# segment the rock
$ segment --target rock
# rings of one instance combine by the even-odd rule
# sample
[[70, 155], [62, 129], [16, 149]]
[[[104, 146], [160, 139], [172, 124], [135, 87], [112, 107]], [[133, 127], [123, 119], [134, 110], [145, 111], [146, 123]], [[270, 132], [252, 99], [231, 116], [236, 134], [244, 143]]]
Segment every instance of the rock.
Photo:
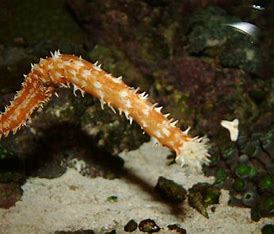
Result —
[[124, 227], [124, 231], [128, 232], [132, 232], [136, 230], [138, 225], [137, 224], [135, 220], [132, 219], [130, 220], [129, 221]]
[[161, 176], [161, 177], [158, 178], [158, 181], [155, 187], [155, 189], [160, 196], [169, 202], [179, 203], [184, 201], [185, 200], [187, 191], [180, 185], [171, 180], [165, 178]]
[[140, 231], [145, 232], [151, 233], [156, 232], [158, 232], [160, 229], [160, 227], [155, 223], [156, 222], [150, 219], [144, 219], [146, 220], [142, 220], [139, 224], [138, 226]]

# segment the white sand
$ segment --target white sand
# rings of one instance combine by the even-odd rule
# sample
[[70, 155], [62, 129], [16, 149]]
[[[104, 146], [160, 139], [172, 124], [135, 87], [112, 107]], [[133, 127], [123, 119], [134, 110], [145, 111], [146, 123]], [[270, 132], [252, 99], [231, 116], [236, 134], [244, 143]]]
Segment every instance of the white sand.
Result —
[[[122, 228], [131, 218], [138, 222], [144, 219], [151, 218], [162, 228], [174, 223], [178, 223], [187, 230], [188, 234], [196, 233], [241, 234], [259, 233], [262, 226], [266, 223], [274, 222], [266, 218], [262, 219], [258, 222], [251, 221], [249, 209], [238, 208], [227, 206], [228, 192], [222, 190], [221, 204], [217, 205], [214, 213], [208, 209], [210, 218], [208, 220], [195, 210], [188, 206], [180, 207], [172, 207], [156, 197], [153, 190], [159, 176], [171, 179], [187, 188], [198, 182], [213, 182], [213, 178], [208, 178], [201, 175], [184, 176], [184, 170], [177, 165], [166, 166], [166, 160], [167, 150], [161, 147], [153, 148], [151, 143], [147, 143], [135, 151], [121, 154], [125, 161], [125, 166], [130, 173], [121, 179], [109, 180], [102, 178], [90, 178], [84, 177], [71, 168], [61, 177], [53, 179], [30, 178], [22, 188], [24, 192], [22, 200], [17, 202], [16, 206], [6, 210], [0, 208], [0, 233], [11, 234], [20, 233], [52, 233], [58, 230], [69, 230], [90, 229], [102, 233], [106, 230], [116, 229], [117, 233], [125, 233]], [[109, 196], [118, 196], [117, 202], [106, 201]], [[161, 233], [175, 233], [168, 232], [166, 227]]]

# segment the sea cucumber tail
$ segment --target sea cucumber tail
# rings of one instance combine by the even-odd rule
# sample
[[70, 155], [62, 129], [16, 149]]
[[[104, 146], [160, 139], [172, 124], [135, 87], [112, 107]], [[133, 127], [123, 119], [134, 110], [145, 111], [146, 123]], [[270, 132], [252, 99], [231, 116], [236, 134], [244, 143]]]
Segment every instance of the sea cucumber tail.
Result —
[[50, 98], [54, 92], [53, 87], [46, 87], [41, 81], [35, 74], [31, 72], [26, 78], [22, 85], [22, 89], [17, 93], [13, 100], [7, 108], [5, 108], [5, 112], [0, 114], [0, 138], [3, 136], [7, 136], [11, 132], [15, 133], [23, 126], [21, 125], [26, 125], [27, 121], [30, 117], [34, 110], [38, 108], [43, 106], [43, 104], [47, 102]]

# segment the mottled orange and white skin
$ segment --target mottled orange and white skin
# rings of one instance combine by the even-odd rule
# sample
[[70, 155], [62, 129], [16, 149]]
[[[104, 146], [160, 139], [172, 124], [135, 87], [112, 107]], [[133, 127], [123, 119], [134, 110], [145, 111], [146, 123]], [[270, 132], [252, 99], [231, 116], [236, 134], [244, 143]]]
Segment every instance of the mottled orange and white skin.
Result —
[[175, 126], [176, 122], [168, 118], [168, 114], [164, 115], [161, 112], [161, 107], [157, 107], [157, 104], [151, 104], [147, 98], [147, 94], [143, 93], [138, 93], [138, 89], [131, 88], [124, 83], [121, 77], [116, 78], [101, 69], [100, 65], [93, 64], [81, 58], [71, 55], [65, 55], [55, 52], [51, 57], [40, 60], [39, 64], [32, 65], [31, 72], [25, 77], [25, 81], [22, 85], [22, 90], [18, 92], [11, 104], [0, 116], [0, 136], [6, 136], [12, 131], [15, 133], [29, 119], [32, 112], [39, 107], [46, 103], [55, 92], [58, 87], [68, 87], [72, 83], [74, 93], [79, 90], [83, 96], [88, 93], [96, 97], [100, 100], [102, 109], [106, 103], [115, 113], [115, 109], [124, 114], [130, 121], [135, 120], [141, 127], [148, 134], [158, 143], [176, 152], [176, 161], [180, 164], [193, 166], [200, 171], [202, 164], [207, 164], [209, 161], [207, 138], [191, 138], [188, 134], [188, 130], [182, 131]]

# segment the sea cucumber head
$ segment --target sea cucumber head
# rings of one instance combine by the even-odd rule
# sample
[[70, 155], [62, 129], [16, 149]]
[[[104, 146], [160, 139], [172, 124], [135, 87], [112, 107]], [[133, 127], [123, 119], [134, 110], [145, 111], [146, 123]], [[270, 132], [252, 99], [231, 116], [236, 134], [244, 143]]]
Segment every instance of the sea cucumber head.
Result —
[[181, 147], [180, 147], [179, 151], [176, 156], [176, 162], [182, 166], [187, 166], [188, 168], [196, 170], [197, 172], [201, 172], [202, 170], [202, 165], [208, 165], [210, 161], [209, 158], [210, 156], [208, 152], [209, 147], [208, 142], [209, 141], [207, 137], [203, 137], [197, 138], [199, 137], [195, 137], [188, 140], [190, 141], [185, 141]]

